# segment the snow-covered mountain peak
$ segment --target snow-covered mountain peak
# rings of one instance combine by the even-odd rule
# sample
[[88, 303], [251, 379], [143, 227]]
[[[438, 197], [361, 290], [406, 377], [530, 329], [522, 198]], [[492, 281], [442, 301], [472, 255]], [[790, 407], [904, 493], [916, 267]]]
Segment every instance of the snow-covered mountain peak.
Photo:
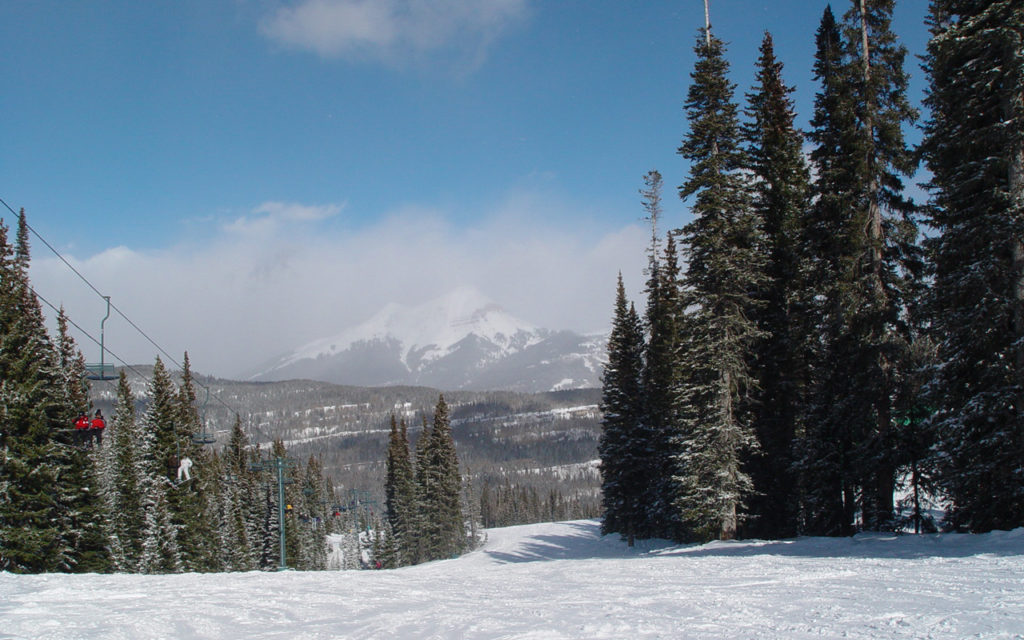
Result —
[[567, 331], [555, 331], [537, 327], [514, 316], [473, 288], [461, 287], [444, 295], [418, 305], [388, 304], [362, 324], [344, 330], [333, 336], [311, 342], [273, 363], [251, 378], [262, 380], [303, 378], [363, 386], [412, 385], [433, 386], [445, 389], [502, 389], [536, 391], [594, 386], [599, 384], [605, 348], [603, 339], [596, 340]]
[[365, 322], [331, 337], [314, 341], [298, 349], [286, 359], [286, 363], [328, 355], [342, 351], [359, 342], [393, 342], [399, 344], [404, 354], [413, 349], [443, 352], [471, 334], [506, 348], [517, 334], [536, 333], [536, 327], [511, 315], [492, 300], [471, 287], [460, 287], [440, 297], [415, 306], [390, 303]]

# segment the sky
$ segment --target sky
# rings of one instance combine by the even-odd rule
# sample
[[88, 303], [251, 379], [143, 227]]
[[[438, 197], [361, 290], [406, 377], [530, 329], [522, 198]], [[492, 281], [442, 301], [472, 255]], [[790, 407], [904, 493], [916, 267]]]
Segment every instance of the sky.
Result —
[[[463, 286], [474, 287], [515, 315], [538, 326], [592, 333], [610, 327], [616, 273], [622, 272], [631, 296], [640, 298], [648, 233], [638, 192], [649, 169], [664, 175], [662, 230], [683, 225], [689, 213], [674, 189], [686, 180], [687, 165], [675, 152], [687, 130], [683, 106], [704, 7], [700, 0], [220, 0], [69, 2], [0, 2], [0, 85], [3, 91], [0, 197], [16, 210], [25, 208], [31, 227], [151, 339], [142, 337], [116, 314], [104, 327], [106, 347], [132, 364], [153, 362], [155, 344], [177, 357], [187, 349], [197, 372], [235, 377], [297, 347], [364, 321], [389, 302], [418, 304]], [[800, 126], [806, 126], [815, 90], [811, 74], [814, 34], [826, 1], [711, 0], [712, 31], [725, 41], [738, 101], [750, 88], [763, 31], [771, 31], [787, 82], [794, 86]], [[103, 300], [34, 235], [32, 277], [36, 291], [95, 338], [105, 311]], [[907, 45], [912, 98], [919, 103], [924, 81], [915, 56], [924, 52], [926, 0], [899, 1], [893, 28]], [[79, 332], [76, 336], [89, 361], [99, 360], [99, 347]]]

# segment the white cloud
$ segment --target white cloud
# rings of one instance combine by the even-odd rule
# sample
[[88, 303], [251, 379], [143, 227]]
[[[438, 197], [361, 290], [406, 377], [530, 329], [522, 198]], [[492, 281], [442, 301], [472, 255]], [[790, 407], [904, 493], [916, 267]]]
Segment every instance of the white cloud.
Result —
[[[535, 195], [517, 194], [483, 215], [471, 228], [457, 228], [448, 222], [448, 212], [426, 207], [407, 207], [384, 216], [378, 223], [355, 230], [317, 222], [340, 212], [340, 204], [311, 207], [278, 203], [265, 203], [243, 221], [224, 226], [211, 242], [145, 253], [122, 248], [71, 261], [113, 303], [177, 359], [187, 349], [197, 371], [231, 377], [299, 346], [364, 321], [389, 302], [416, 304], [466, 285], [475, 287], [523, 319], [552, 329], [599, 330], [610, 326], [616, 273], [622, 269], [631, 292], [641, 289], [646, 229], [635, 225], [601, 231], [574, 221], [586, 220], [586, 212]], [[104, 303], [56, 258], [36, 257], [31, 275], [37, 290], [55, 304], [65, 304], [70, 317], [98, 338]], [[157, 350], [116, 314], [106, 324], [106, 346], [132, 363], [151, 363]], [[75, 335], [88, 360], [98, 360], [99, 348], [82, 335]], [[297, 217], [306, 224], [282, 224]]]
[[453, 49], [473, 57], [472, 65], [478, 64], [491, 42], [505, 29], [523, 19], [527, 13], [526, 0], [302, 0], [295, 5], [280, 7], [264, 20], [261, 30], [268, 38], [286, 47], [315, 52], [325, 58], [367, 59], [400, 64], [444, 49]]
[[314, 222], [334, 217], [342, 211], [345, 205], [341, 204], [315, 205], [311, 206], [294, 203], [274, 202], [266, 202], [253, 209], [250, 215], [241, 216], [223, 226], [226, 232], [244, 234], [264, 234], [275, 232], [284, 225], [291, 223]]

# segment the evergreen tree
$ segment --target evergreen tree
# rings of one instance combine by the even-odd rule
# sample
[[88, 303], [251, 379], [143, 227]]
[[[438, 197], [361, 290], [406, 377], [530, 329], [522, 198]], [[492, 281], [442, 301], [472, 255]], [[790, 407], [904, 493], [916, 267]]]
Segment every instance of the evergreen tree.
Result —
[[813, 208], [804, 228], [804, 243], [809, 256], [803, 300], [807, 312], [802, 326], [806, 339], [801, 350], [808, 363], [808, 391], [801, 418], [804, 428], [798, 436], [796, 465], [799, 479], [800, 507], [799, 527], [801, 532], [816, 535], [847, 535], [852, 533], [856, 496], [851, 434], [843, 429], [836, 401], [848, 392], [847, 371], [835, 365], [841, 339], [844, 334], [842, 288], [845, 258], [852, 251], [847, 245], [847, 215], [853, 205], [855, 156], [849, 151], [856, 128], [851, 83], [846, 73], [840, 30], [830, 7], [825, 8], [816, 36], [815, 77], [821, 87], [815, 98], [811, 130], [807, 135], [814, 145], [810, 155], [815, 175]]
[[303, 570], [325, 570], [327, 562], [327, 544], [325, 535], [326, 511], [325, 507], [324, 482], [322, 474], [322, 463], [317, 457], [310, 456], [302, 473], [301, 486], [299, 529], [302, 564], [297, 567]]
[[158, 356], [147, 389], [149, 404], [141, 421], [135, 472], [143, 518], [141, 571], [145, 573], [172, 573], [184, 570], [178, 539], [179, 525], [174, 522], [167, 494], [173, 490], [172, 474], [176, 474], [178, 454], [174, 420], [178, 417], [177, 395], [167, 370]]
[[[178, 529], [178, 543], [185, 569], [189, 571], [215, 571], [219, 569], [217, 540], [213, 526], [215, 505], [209, 498], [218, 479], [211, 471], [209, 455], [195, 439], [204, 428], [196, 406], [196, 395], [189, 357], [187, 351], [184, 355], [180, 382], [174, 408], [173, 430], [174, 448], [168, 450], [168, 459], [175, 461], [168, 465], [169, 479], [176, 484], [176, 490], [168, 493], [172, 521]], [[191, 481], [178, 480], [177, 467], [185, 457], [191, 460]]]
[[222, 455], [221, 466], [222, 470], [221, 481], [223, 488], [221, 495], [224, 522], [221, 534], [228, 556], [225, 568], [229, 570], [243, 571], [252, 570], [257, 567], [257, 559], [252, 535], [256, 528], [253, 514], [256, 510], [257, 496], [256, 490], [257, 482], [250, 466], [251, 455], [248, 440], [243, 431], [240, 417], [236, 415], [229, 440]]
[[608, 359], [602, 378], [602, 432], [597, 446], [601, 461], [603, 518], [602, 534], [620, 533], [632, 547], [635, 537], [647, 534], [647, 507], [651, 478], [649, 471], [653, 443], [643, 423], [644, 412], [642, 388], [644, 337], [638, 314], [632, 304], [628, 305], [621, 273], [618, 278], [612, 330], [608, 341]]
[[[656, 225], [661, 213], [660, 205], [662, 178], [656, 170], [646, 175], [642, 202], [652, 226], [652, 236], [648, 254], [649, 261], [647, 287], [646, 327], [648, 335], [642, 365], [642, 399], [644, 410], [630, 446], [634, 449], [633, 460], [643, 466], [636, 469], [637, 477], [644, 480], [641, 503], [646, 509], [646, 515], [635, 532], [641, 538], [658, 537], [677, 538], [681, 529], [674, 505], [676, 495], [672, 478], [677, 470], [679, 415], [679, 372], [677, 364], [680, 346], [679, 334], [683, 306], [679, 290], [679, 271], [675, 241], [669, 233], [663, 255], [659, 256], [660, 241]], [[645, 346], [642, 337], [638, 345]]]
[[802, 225], [809, 202], [809, 172], [802, 153], [802, 136], [794, 126], [795, 115], [789, 94], [794, 90], [782, 80], [782, 65], [775, 57], [772, 36], [766, 32], [761, 45], [756, 85], [748, 98], [748, 124], [744, 130], [753, 177], [754, 208], [763, 225], [767, 276], [758, 297], [760, 304], [757, 320], [762, 337], [753, 350], [751, 365], [758, 384], [752, 408], [759, 451], [752, 459], [749, 468], [756, 491], [750, 499], [748, 533], [756, 537], [788, 537], [796, 534], [796, 506], [795, 483], [792, 475], [793, 447], [804, 390], [805, 369], [802, 356], [801, 298], [804, 268], [800, 242], [803, 235]]
[[89, 388], [85, 360], [81, 352], [68, 332], [68, 319], [62, 306], [58, 312], [57, 323], [58, 332], [57, 349], [58, 360], [57, 365], [60, 372], [65, 396], [64, 400], [70, 406], [81, 411], [88, 411], [90, 407], [89, 396]]
[[920, 269], [912, 204], [903, 198], [902, 178], [913, 173], [916, 161], [903, 140], [902, 126], [916, 117], [906, 98], [905, 50], [890, 29], [893, 2], [885, 0], [855, 0], [839, 26], [827, 11], [818, 34], [816, 73], [822, 84], [810, 138], [818, 145], [811, 156], [817, 172], [815, 212], [818, 218], [810, 236], [822, 249], [817, 259], [819, 349], [813, 359], [815, 385], [806, 422], [814, 427], [808, 431], [803, 468], [808, 533], [845, 534], [854, 530], [853, 514], [860, 511], [864, 528], [875, 529], [892, 527], [895, 476], [900, 456], [895, 414], [906, 397], [911, 360], [911, 327], [907, 322]]
[[683, 199], [695, 196], [691, 209], [695, 219], [680, 231], [688, 264], [684, 279], [687, 307], [695, 309], [684, 327], [681, 358], [683, 415], [681, 421], [677, 505], [691, 536], [702, 539], [735, 537], [744, 498], [751, 492], [751, 481], [740, 465], [755, 445], [753, 433], [743, 407], [753, 382], [748, 364], [750, 350], [761, 333], [753, 321], [757, 302], [752, 296], [764, 281], [760, 222], [752, 209], [750, 188], [745, 173], [749, 162], [742, 148], [736, 105], [733, 100], [734, 86], [727, 80], [728, 64], [723, 55], [723, 44], [704, 27], [695, 48], [697, 59], [685, 107], [691, 127], [678, 152], [691, 163], [690, 177], [678, 190]]
[[0, 570], [19, 572], [104, 570], [107, 561], [102, 538], [102, 513], [93, 482], [91, 462], [84, 452], [70, 446], [70, 424], [77, 409], [69, 403], [67, 379], [59, 368], [59, 355], [45, 328], [41, 307], [29, 283], [28, 270], [30, 258], [27, 224], [23, 209], [19, 214], [16, 246], [12, 248], [7, 240], [7, 229], [0, 221], [0, 418], [3, 424], [0, 445]]
[[894, 399], [906, 393], [902, 385], [910, 368], [910, 331], [904, 315], [912, 304], [913, 279], [921, 276], [913, 205], [903, 197], [902, 176], [910, 177], [916, 169], [916, 158], [904, 141], [901, 126], [912, 123], [917, 116], [906, 97], [907, 76], [902, 67], [907, 52], [890, 29], [894, 0], [857, 0], [844, 17], [845, 35], [849, 47], [858, 127], [854, 152], [858, 162], [856, 204], [851, 217], [850, 235], [854, 251], [849, 260], [846, 282], [851, 294], [846, 316], [850, 346], [850, 368], [853, 393], [847, 394], [849, 416], [858, 415], [850, 426], [860, 441], [855, 454], [860, 473], [861, 509], [866, 529], [890, 528], [893, 515], [898, 435], [895, 431]]
[[108, 523], [108, 535], [115, 572], [140, 572], [142, 552], [141, 543], [144, 536], [144, 517], [140, 500], [138, 469], [138, 448], [141, 435], [135, 412], [135, 400], [125, 373], [122, 369], [119, 376], [114, 414], [107, 427], [100, 458], [100, 485], [109, 516]]
[[409, 550], [412, 546], [415, 533], [413, 529], [416, 507], [416, 492], [415, 477], [409, 451], [407, 428], [404, 418], [399, 426], [393, 413], [391, 419], [391, 429], [386, 459], [385, 504], [390, 533], [394, 539], [395, 555], [394, 563], [397, 567], [411, 562]]
[[935, 280], [929, 300], [931, 332], [937, 345], [938, 363], [933, 369], [926, 408], [935, 411], [931, 423], [939, 438], [939, 479], [951, 502], [946, 518], [952, 527], [979, 532], [1024, 526], [1024, 297], [1024, 102], [1024, 6], [1014, 1], [968, 2], [932, 0], [930, 14], [931, 35], [925, 61], [930, 84], [926, 101], [931, 114], [925, 129], [924, 156], [932, 175], [929, 224], [938, 232], [928, 245]]
[[461, 483], [458, 460], [451, 431], [448, 407], [442, 394], [436, 406], [431, 431], [420, 437], [427, 440], [418, 452], [417, 473], [421, 498], [422, 537], [425, 543], [425, 560], [445, 559], [459, 554], [466, 546], [466, 536], [460, 501]]

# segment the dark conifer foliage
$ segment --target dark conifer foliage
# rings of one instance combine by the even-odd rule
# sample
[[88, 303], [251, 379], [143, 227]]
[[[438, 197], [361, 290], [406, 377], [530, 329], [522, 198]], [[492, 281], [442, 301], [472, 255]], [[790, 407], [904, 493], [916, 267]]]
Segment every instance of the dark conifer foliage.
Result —
[[603, 515], [602, 532], [621, 534], [631, 545], [636, 537], [649, 537], [647, 508], [651, 495], [651, 465], [654, 447], [650, 430], [644, 422], [644, 398], [642, 386], [644, 342], [643, 330], [636, 310], [627, 300], [621, 273], [618, 278], [613, 324], [608, 346], [608, 359], [602, 379], [602, 396], [603, 428], [598, 448], [601, 459]]
[[794, 89], [785, 85], [782, 76], [782, 63], [775, 58], [772, 36], [766, 32], [761, 45], [756, 85], [748, 97], [748, 124], [743, 130], [753, 178], [753, 207], [763, 226], [763, 252], [767, 259], [765, 280], [757, 297], [760, 303], [757, 324], [762, 336], [752, 350], [750, 361], [753, 373], [758, 383], [750, 409], [754, 417], [754, 430], [761, 449], [750, 460], [749, 468], [756, 490], [749, 503], [750, 520], [745, 529], [748, 535], [773, 538], [795, 535], [797, 502], [796, 487], [792, 471], [793, 445], [805, 391], [806, 369], [802, 355], [805, 332], [800, 319], [805, 307], [802, 297], [805, 283], [804, 221], [810, 200], [809, 172], [802, 153], [803, 138], [794, 125], [795, 113], [790, 95]]
[[752, 294], [764, 285], [761, 223], [752, 207], [752, 196], [747, 175], [748, 159], [741, 146], [738, 108], [733, 100], [734, 86], [728, 80], [722, 42], [702, 29], [695, 49], [697, 59], [685, 107], [691, 127], [678, 152], [691, 163], [689, 179], [679, 188], [681, 198], [695, 198], [691, 208], [695, 219], [679, 232], [688, 266], [684, 278], [688, 307], [695, 309], [687, 321], [686, 338], [681, 360], [684, 416], [676, 503], [692, 537], [699, 539], [730, 538], [736, 536], [741, 506], [751, 489], [750, 478], [740, 466], [755, 444], [749, 418], [743, 410], [753, 383], [747, 357], [761, 333], [753, 321], [758, 304]]
[[674, 237], [669, 233], [663, 251], [659, 252], [660, 242], [657, 224], [661, 214], [661, 197], [662, 179], [660, 173], [653, 171], [645, 175], [645, 187], [641, 192], [643, 206], [651, 223], [652, 235], [648, 253], [645, 324], [647, 339], [643, 357], [642, 381], [643, 409], [636, 444], [632, 445], [634, 459], [642, 466], [635, 471], [646, 482], [641, 494], [646, 508], [646, 520], [636, 533], [642, 537], [678, 538], [681, 527], [675, 503], [676, 490], [673, 478], [678, 470], [679, 380], [680, 327], [683, 305], [680, 297], [678, 256]]
[[396, 566], [413, 562], [409, 550], [413, 548], [413, 539], [416, 534], [415, 528], [416, 518], [416, 488], [414, 471], [410, 455], [406, 421], [402, 419], [400, 426], [394, 415], [391, 415], [391, 430], [386, 460], [386, 476], [385, 493], [387, 517], [394, 543], [394, 557], [392, 561]]
[[[814, 383], [805, 421], [808, 425], [802, 463], [805, 491], [805, 531], [822, 534], [845, 534], [860, 526], [874, 530], [893, 526], [893, 495], [899, 459], [895, 414], [906, 399], [912, 335], [908, 315], [913, 308], [914, 280], [922, 274], [912, 204], [904, 199], [902, 177], [912, 174], [916, 161], [903, 140], [902, 127], [916, 117], [906, 98], [907, 77], [902, 68], [906, 52], [890, 29], [892, 2], [881, 0], [855, 0], [839, 26], [827, 10], [819, 30], [815, 72], [822, 87], [815, 104], [812, 158], [816, 171], [814, 219], [809, 227], [809, 244], [816, 252], [813, 270], [817, 290], [816, 327], [820, 338], [811, 357]], [[853, 522], [858, 510], [862, 521]]]
[[425, 541], [425, 561], [453, 557], [464, 550], [467, 540], [461, 505], [461, 479], [458, 460], [451, 432], [449, 410], [442, 394], [436, 405], [431, 430], [420, 437], [426, 440], [418, 450], [417, 467], [417, 477], [419, 481], [421, 524], [421, 534]]
[[1016, 1], [963, 2], [933, 0], [930, 13], [931, 34], [925, 63], [930, 82], [927, 102], [930, 112], [923, 149], [931, 173], [929, 223], [938, 232], [928, 246], [935, 282], [928, 300], [931, 327], [938, 353], [924, 409], [934, 413], [931, 423], [939, 440], [938, 468], [941, 485], [951, 501], [947, 519], [954, 528], [980, 532], [1024, 526], [1024, 301], [1024, 101], [1024, 6]]
[[76, 412], [67, 378], [60, 369], [60, 353], [47, 334], [40, 305], [29, 283], [28, 271], [30, 255], [28, 227], [23, 210], [19, 216], [16, 246], [12, 247], [7, 240], [7, 227], [0, 222], [0, 424], [0, 492], [0, 570], [22, 572], [103, 570], [108, 562], [102, 538], [102, 513], [86, 453], [71, 445], [70, 424]]
[[847, 371], [835, 366], [840, 342], [845, 330], [843, 320], [842, 282], [850, 252], [846, 220], [854, 202], [855, 156], [849, 150], [855, 130], [855, 118], [850, 77], [846, 73], [840, 30], [831, 9], [826, 7], [816, 35], [815, 78], [821, 87], [815, 97], [811, 129], [807, 135], [814, 145], [810, 157], [815, 170], [814, 204], [804, 229], [805, 249], [809, 256], [807, 283], [804, 297], [807, 313], [803, 325], [806, 337], [803, 351], [807, 359], [809, 383], [807, 399], [802, 412], [803, 432], [797, 443], [797, 461], [801, 498], [800, 531], [818, 535], [844, 535], [852, 533], [856, 496], [851, 435], [842, 427], [834, 399], [841, 398], [847, 389]]

